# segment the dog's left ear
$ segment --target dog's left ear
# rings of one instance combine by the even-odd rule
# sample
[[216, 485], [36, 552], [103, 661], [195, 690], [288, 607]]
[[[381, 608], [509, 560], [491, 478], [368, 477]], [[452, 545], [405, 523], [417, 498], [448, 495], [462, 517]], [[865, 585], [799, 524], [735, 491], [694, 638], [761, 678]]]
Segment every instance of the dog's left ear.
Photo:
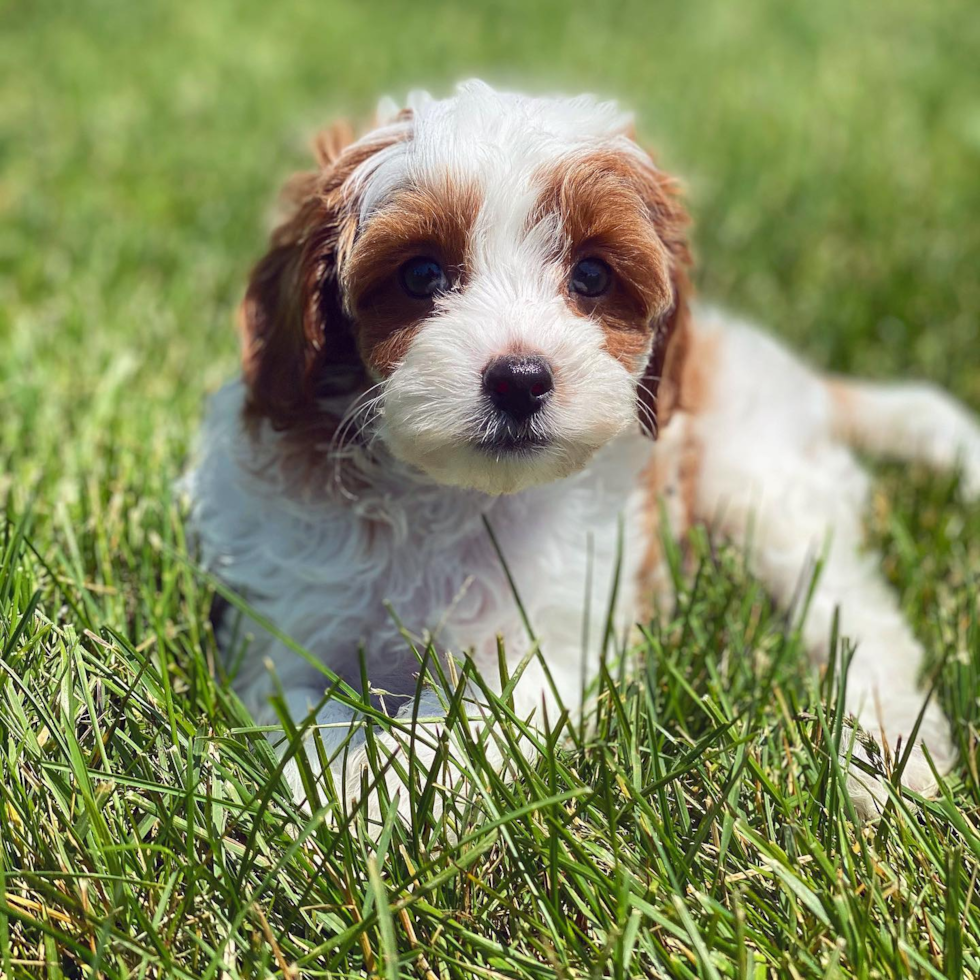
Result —
[[[682, 201], [681, 189], [677, 180], [652, 165], [644, 168], [641, 178], [641, 193], [655, 228], [667, 254], [672, 300], [671, 306], [654, 325], [654, 338], [650, 356], [638, 393], [640, 421], [645, 431], [654, 438], [667, 423], [673, 413], [683, 407], [682, 372], [690, 341], [690, 303], [693, 291], [688, 272], [692, 264], [687, 232], [690, 220]], [[656, 419], [655, 429], [650, 426], [650, 419]]]

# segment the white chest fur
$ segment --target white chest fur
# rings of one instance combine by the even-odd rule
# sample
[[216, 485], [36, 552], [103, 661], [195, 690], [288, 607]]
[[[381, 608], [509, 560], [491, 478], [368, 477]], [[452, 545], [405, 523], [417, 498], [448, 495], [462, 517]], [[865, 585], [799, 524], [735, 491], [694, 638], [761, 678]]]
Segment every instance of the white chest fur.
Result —
[[[389, 460], [373, 468], [370, 485], [348, 499], [308, 486], [300, 500], [286, 485], [275, 463], [278, 436], [267, 432], [255, 443], [241, 426], [242, 387], [236, 381], [214, 396], [202, 438], [198, 465], [184, 481], [192, 502], [191, 521], [204, 564], [281, 630], [349, 681], [359, 677], [359, 651], [363, 649], [372, 686], [404, 695], [414, 690], [418, 664], [398, 624], [420, 638], [431, 634], [440, 650], [471, 654], [488, 678], [497, 675], [496, 636], [502, 633], [510, 662], [521, 659], [529, 643], [515, 595], [487, 527], [491, 528], [565, 704], [575, 705], [584, 672], [591, 673], [604, 632], [615, 578], [619, 581], [614, 619], [621, 628], [634, 616], [637, 570], [646, 548], [642, 519], [643, 493], [640, 477], [653, 445], [638, 433], [620, 437], [600, 452], [586, 470], [565, 480], [510, 496], [498, 497], [437, 485]], [[262, 717], [271, 686], [265, 661], [269, 657], [285, 688], [324, 686], [307, 662], [259, 629], [236, 680], [236, 688], [253, 712]], [[528, 689], [537, 687], [530, 672]]]

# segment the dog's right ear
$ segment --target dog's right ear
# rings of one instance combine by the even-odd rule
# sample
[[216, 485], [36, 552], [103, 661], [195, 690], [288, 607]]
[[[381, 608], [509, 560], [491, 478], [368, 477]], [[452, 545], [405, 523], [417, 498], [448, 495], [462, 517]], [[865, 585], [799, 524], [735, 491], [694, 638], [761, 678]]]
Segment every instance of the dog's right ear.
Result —
[[353, 142], [353, 132], [347, 123], [338, 123], [318, 135], [314, 144], [319, 170], [298, 174], [288, 181], [282, 194], [286, 217], [272, 234], [268, 252], [253, 269], [239, 315], [243, 374], [248, 390], [246, 413], [253, 418], [266, 418], [278, 429], [306, 423], [319, 414], [318, 400], [354, 392], [366, 384], [366, 375], [349, 317], [345, 312], [339, 279], [339, 257], [356, 232], [356, 209], [348, 196], [348, 178], [361, 163], [392, 142], [392, 138]]

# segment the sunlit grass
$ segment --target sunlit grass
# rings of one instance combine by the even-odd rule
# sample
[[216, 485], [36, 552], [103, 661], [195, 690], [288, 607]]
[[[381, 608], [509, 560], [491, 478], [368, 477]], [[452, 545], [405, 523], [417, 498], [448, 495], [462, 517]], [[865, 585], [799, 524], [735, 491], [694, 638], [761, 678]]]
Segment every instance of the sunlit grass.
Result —
[[488, 693], [491, 735], [507, 748], [531, 738], [541, 754], [532, 766], [513, 750], [506, 779], [468, 719], [474, 708], [458, 695], [442, 754], [471, 775], [464, 797], [446, 796], [442, 780], [415, 773], [412, 823], [366, 828], [362, 813], [348, 820], [328, 796], [311, 816], [292, 806], [268, 742], [226, 687], [206, 621], [212, 587], [189, 563], [173, 481], [183, 469], [204, 396], [236, 369], [232, 315], [249, 263], [258, 255], [277, 182], [305, 160], [305, 136], [336, 111], [367, 114], [378, 95], [476, 74], [535, 89], [596, 90], [630, 102], [665, 165], [688, 176], [704, 295], [763, 320], [828, 369], [929, 376], [979, 406], [980, 206], [980, 21], [966, 1], [796, 4], [764, 0], [683, 4], [354, 3], [39, 3], [0, 6], [0, 496], [6, 510], [0, 531], [0, 976], [136, 977], [389, 976], [951, 977], [980, 975], [977, 725], [980, 720], [980, 512], [957, 504], [955, 479], [887, 468], [869, 516], [869, 537], [941, 675], [938, 693], [954, 722], [961, 761], [938, 801], [899, 801], [878, 827], [855, 828], [834, 765], [843, 730], [836, 683], [809, 670], [796, 636], [732, 554], [695, 535], [676, 613], [648, 624], [641, 641], [602, 676], [588, 718], [556, 718], [537, 732]]

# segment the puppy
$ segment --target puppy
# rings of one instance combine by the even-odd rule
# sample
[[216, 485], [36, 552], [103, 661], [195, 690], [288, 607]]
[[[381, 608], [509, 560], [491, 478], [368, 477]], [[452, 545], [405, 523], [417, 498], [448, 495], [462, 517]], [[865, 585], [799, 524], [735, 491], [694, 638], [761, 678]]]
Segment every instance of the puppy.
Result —
[[[470, 81], [445, 101], [414, 94], [405, 108], [382, 104], [376, 127], [359, 139], [338, 125], [317, 140], [317, 168], [288, 182], [287, 213], [251, 277], [241, 309], [242, 375], [213, 397], [188, 487], [191, 525], [204, 563], [270, 625], [257, 631], [236, 670], [234, 686], [260, 725], [278, 723], [269, 698], [276, 689], [297, 724], [313, 712], [321, 741], [310, 761], [351, 799], [359, 794], [367, 754], [364, 718], [350, 698], [323, 696], [331, 682], [360, 691], [365, 670], [376, 710], [398, 719], [438, 718], [446, 703], [438, 681], [420, 685], [420, 663], [406, 635], [422, 636], [437, 651], [434, 678], [453, 671], [452, 657], [466, 653], [491, 687], [501, 685], [497, 636], [502, 636], [509, 676], [524, 667], [512, 694], [517, 715], [537, 720], [579, 707], [585, 680], [596, 673], [605, 624], [598, 613], [614, 594], [613, 620], [625, 630], [671, 598], [660, 549], [664, 513], [675, 536], [698, 522], [747, 550], [748, 566], [787, 610], [814, 559], [823, 559], [801, 631], [814, 659], [827, 659], [834, 617], [856, 648], [846, 692], [855, 724], [891, 750], [908, 741], [925, 698], [917, 686], [924, 653], [861, 541], [870, 484], [853, 448], [944, 468], [962, 464], [966, 494], [980, 495], [980, 428], [966, 410], [934, 388], [822, 377], [757, 328], [691, 303], [686, 215], [675, 184], [635, 142], [629, 116], [591, 98], [529, 98]], [[942, 770], [953, 761], [947, 722], [929, 703], [903, 781], [924, 793], [934, 783], [922, 746]], [[882, 785], [855, 766], [849, 784], [860, 813], [872, 814], [886, 797]], [[406, 746], [391, 732], [378, 738], [394, 759]], [[298, 798], [307, 794], [294, 765], [287, 770]], [[432, 739], [420, 739], [419, 759], [435, 759]], [[219, 643], [231, 646], [231, 616], [218, 629]], [[396, 764], [387, 772], [391, 794], [399, 790]]]

